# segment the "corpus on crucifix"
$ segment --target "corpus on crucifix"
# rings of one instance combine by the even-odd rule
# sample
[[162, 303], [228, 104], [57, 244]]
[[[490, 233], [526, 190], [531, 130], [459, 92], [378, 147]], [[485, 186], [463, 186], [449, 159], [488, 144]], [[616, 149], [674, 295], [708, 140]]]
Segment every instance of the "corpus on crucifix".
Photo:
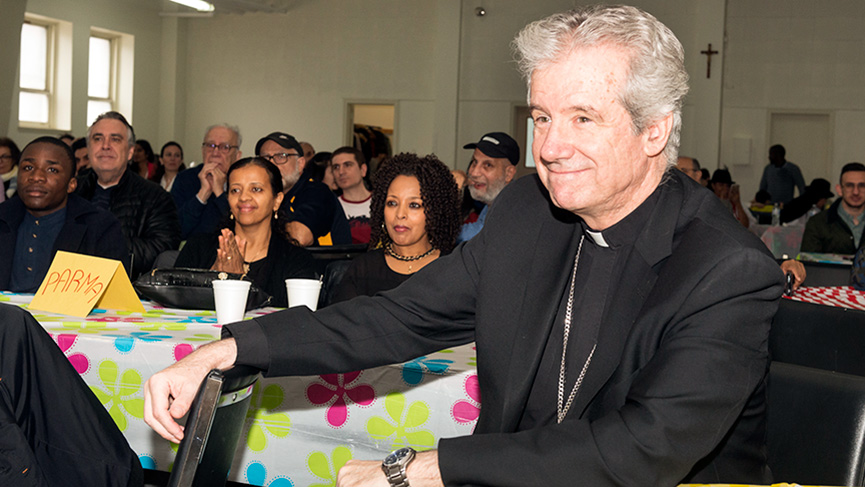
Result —
[[712, 44], [709, 42], [707, 50], [701, 51], [699, 52], [707, 56], [707, 78], [710, 78], [711, 74], [711, 59], [712, 55], [720, 53], [718, 51], [712, 50]]

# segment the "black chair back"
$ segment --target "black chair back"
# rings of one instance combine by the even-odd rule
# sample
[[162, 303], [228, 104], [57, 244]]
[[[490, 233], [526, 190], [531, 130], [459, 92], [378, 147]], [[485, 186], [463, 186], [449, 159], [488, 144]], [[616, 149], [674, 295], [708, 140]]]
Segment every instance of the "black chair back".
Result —
[[772, 361], [770, 372], [768, 410], [768, 461], [776, 482], [794, 482], [804, 485], [862, 486], [865, 481], [865, 461], [862, 456], [865, 451], [865, 378]]
[[865, 376], [865, 361], [862, 354], [865, 349], [865, 312], [844, 308], [782, 299], [770, 331], [769, 342], [771, 360], [849, 374]]
[[248, 367], [238, 366], [226, 371], [212, 370], [202, 383], [190, 410], [184, 433], [168, 483], [168, 487], [188, 487], [221, 486], [225, 485], [227, 477], [243, 427], [251, 398], [252, 388], [259, 376], [259, 370]]

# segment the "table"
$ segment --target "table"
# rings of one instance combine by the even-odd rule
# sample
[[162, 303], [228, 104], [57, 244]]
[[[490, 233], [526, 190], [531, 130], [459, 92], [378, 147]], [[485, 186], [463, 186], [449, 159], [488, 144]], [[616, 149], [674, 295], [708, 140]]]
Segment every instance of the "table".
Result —
[[860, 310], [865, 310], [865, 292], [856, 290], [851, 286], [838, 286], [836, 287], [801, 287], [791, 296], [785, 296], [786, 299], [810, 303]]
[[[407, 363], [345, 374], [260, 380], [254, 388], [250, 409], [229, 479], [269, 487], [333, 485], [337, 471], [348, 459], [381, 459], [392, 449], [410, 445], [419, 450], [435, 448], [439, 439], [471, 434], [481, 408], [473, 345], [468, 345], [424, 356]], [[176, 453], [176, 445], [156, 435], [143, 421], [143, 384], [150, 376], [208, 342], [218, 339], [221, 333], [212, 311], [170, 310], [145, 301], [145, 313], [94, 310], [86, 319], [37, 311], [31, 313], [50, 334], [111, 415], [146, 468], [169, 470]], [[0, 301], [26, 308], [33, 295], [0, 292]], [[246, 313], [247, 319], [273, 312], [273, 307]]]

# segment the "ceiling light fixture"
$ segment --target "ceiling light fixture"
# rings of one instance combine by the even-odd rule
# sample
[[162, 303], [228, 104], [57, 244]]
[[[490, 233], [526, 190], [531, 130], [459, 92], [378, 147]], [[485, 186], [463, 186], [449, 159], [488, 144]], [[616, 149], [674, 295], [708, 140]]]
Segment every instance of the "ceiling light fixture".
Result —
[[186, 6], [194, 9], [200, 12], [214, 12], [214, 5], [205, 1], [201, 0], [171, 0], [172, 2]]

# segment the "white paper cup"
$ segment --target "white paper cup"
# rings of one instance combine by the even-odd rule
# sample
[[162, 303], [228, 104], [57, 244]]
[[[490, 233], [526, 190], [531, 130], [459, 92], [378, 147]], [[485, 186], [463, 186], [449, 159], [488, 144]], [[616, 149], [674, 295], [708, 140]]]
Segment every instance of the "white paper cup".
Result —
[[247, 299], [251, 283], [249, 281], [237, 280], [213, 280], [214, 299], [218, 324], [226, 324], [241, 321], [244, 316]]
[[322, 284], [321, 281], [313, 279], [286, 279], [285, 281], [288, 298], [288, 307], [292, 307], [304, 305], [313, 311], [317, 310], [317, 305]]

